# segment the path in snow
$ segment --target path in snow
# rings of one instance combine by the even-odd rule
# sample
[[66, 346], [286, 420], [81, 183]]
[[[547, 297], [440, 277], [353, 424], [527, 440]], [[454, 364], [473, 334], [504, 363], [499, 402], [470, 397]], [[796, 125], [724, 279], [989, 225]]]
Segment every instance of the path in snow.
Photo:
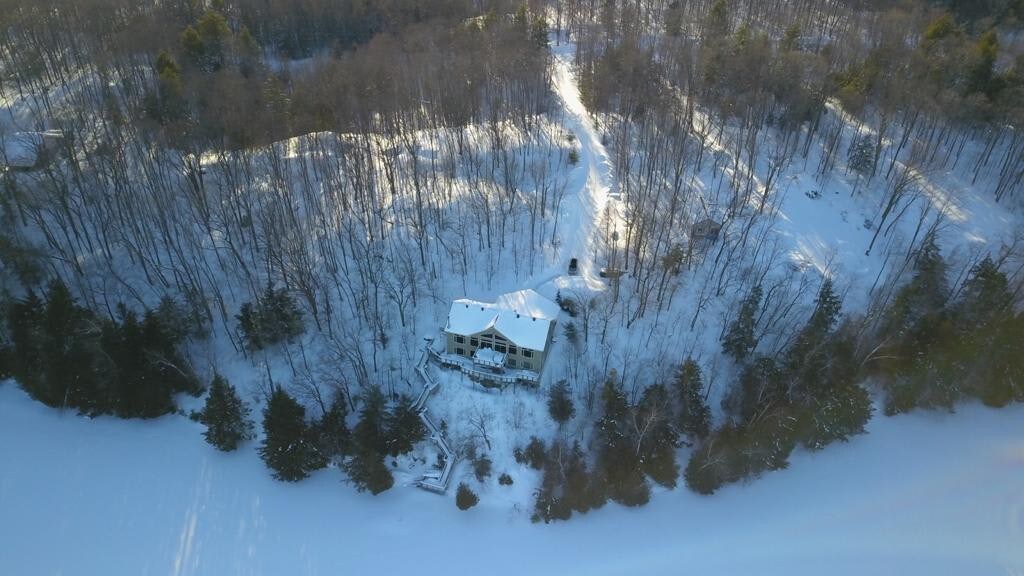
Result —
[[526, 284], [535, 289], [558, 280], [565, 274], [570, 258], [577, 258], [580, 273], [578, 282], [562, 282], [567, 285], [601, 291], [605, 285], [599, 278], [597, 261], [602, 220], [606, 207], [611, 207], [616, 222], [621, 209], [619, 201], [608, 196], [613, 189], [612, 165], [608, 153], [581, 100], [577, 81], [572, 69], [576, 47], [572, 42], [565, 41], [555, 46], [556, 35], [552, 32], [552, 84], [561, 106], [563, 124], [574, 136], [573, 146], [578, 150], [579, 161], [570, 171], [567, 184], [567, 193], [560, 206], [556, 232], [555, 262], [552, 266], [535, 274]]

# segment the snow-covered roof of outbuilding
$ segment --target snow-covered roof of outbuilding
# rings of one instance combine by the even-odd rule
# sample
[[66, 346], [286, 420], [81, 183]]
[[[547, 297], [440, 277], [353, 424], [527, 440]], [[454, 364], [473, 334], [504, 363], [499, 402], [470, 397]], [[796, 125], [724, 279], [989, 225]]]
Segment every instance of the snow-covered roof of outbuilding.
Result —
[[63, 134], [55, 129], [42, 132], [19, 132], [0, 136], [0, 145], [3, 155], [0, 160], [5, 166], [20, 168], [31, 168], [36, 165], [39, 158], [39, 151], [46, 147], [47, 139], [60, 138]]
[[458, 335], [469, 336], [494, 328], [512, 343], [520, 347], [541, 351], [545, 350], [549, 328], [557, 313], [558, 307], [554, 303], [547, 301], [550, 306], [544, 303], [545, 299], [531, 289], [499, 296], [497, 303], [483, 303], [466, 299], [455, 300], [451, 306], [445, 331]]
[[36, 164], [38, 157], [38, 151], [43, 138], [37, 133], [16, 133], [1, 137], [3, 153], [3, 163], [8, 166], [26, 168], [31, 168]]

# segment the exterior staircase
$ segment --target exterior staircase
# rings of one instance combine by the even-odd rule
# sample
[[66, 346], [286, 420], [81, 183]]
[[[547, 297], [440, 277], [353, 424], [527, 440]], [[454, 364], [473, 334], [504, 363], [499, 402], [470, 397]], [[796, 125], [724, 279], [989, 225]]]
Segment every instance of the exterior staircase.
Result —
[[435, 444], [444, 456], [444, 466], [442, 470], [424, 473], [420, 479], [416, 481], [416, 485], [424, 489], [440, 494], [445, 493], [449, 484], [455, 462], [455, 454], [441, 430], [434, 424], [427, 414], [426, 403], [433, 391], [439, 386], [426, 370], [426, 366], [430, 356], [432, 339], [428, 339], [425, 345], [423, 353], [415, 369], [422, 379], [424, 384], [423, 389], [412, 406], [429, 432], [430, 440]]

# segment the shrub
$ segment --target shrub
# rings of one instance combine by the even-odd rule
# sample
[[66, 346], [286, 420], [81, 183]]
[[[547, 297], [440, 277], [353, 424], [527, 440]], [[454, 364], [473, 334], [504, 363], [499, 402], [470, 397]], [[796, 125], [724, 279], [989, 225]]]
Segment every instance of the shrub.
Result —
[[486, 478], [491, 476], [492, 470], [492, 461], [485, 455], [475, 458], [472, 460], [475, 476], [479, 482], [483, 482]]
[[499, 477], [498, 481], [500, 485], [509, 486], [513, 484], [513, 478], [507, 473], [502, 473]]
[[460, 483], [456, 496], [456, 504], [459, 509], [463, 511], [473, 507], [478, 504], [479, 500], [478, 496], [472, 491], [468, 485], [464, 483]]
[[530, 441], [525, 450], [515, 457], [517, 462], [527, 464], [532, 468], [538, 470], [542, 470], [546, 460], [545, 448], [543, 442], [534, 435]]

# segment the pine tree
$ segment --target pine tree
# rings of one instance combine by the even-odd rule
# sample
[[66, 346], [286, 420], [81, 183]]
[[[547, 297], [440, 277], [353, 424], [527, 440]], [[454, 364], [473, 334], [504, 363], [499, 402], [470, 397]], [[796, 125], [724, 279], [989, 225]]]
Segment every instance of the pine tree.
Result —
[[199, 421], [207, 426], [204, 436], [207, 442], [222, 451], [229, 452], [234, 450], [244, 441], [253, 438], [253, 424], [249, 416], [249, 409], [239, 397], [234, 387], [219, 374], [215, 374], [211, 383], [208, 396], [204, 408], [199, 414]]
[[265, 436], [259, 451], [262, 458], [278, 480], [294, 482], [305, 478], [320, 464], [305, 421], [305, 409], [280, 387], [273, 391], [264, 413], [263, 425]]
[[825, 279], [817, 297], [815, 308], [806, 325], [798, 334], [796, 339], [787, 352], [785, 366], [790, 379], [796, 387], [811, 387], [822, 384], [822, 380], [829, 365], [829, 335], [838, 318], [841, 305], [839, 298], [834, 292], [831, 279]]
[[99, 347], [100, 331], [96, 328], [101, 324], [90, 311], [78, 305], [63, 282], [54, 279], [48, 288], [41, 342], [42, 359], [39, 381], [41, 385], [39, 400], [51, 406], [72, 407], [91, 415], [111, 412], [117, 399], [112, 397], [107, 387], [111, 368], [101, 353]]
[[347, 426], [348, 406], [343, 394], [339, 391], [333, 397], [329, 408], [322, 418], [312, 425], [313, 433], [317, 440], [317, 446], [320, 453], [329, 461], [333, 461], [349, 453], [352, 444], [350, 431]]
[[419, 416], [413, 408], [413, 402], [411, 398], [405, 395], [401, 395], [398, 402], [385, 416], [385, 425], [387, 440], [387, 454], [393, 456], [408, 453], [416, 443], [422, 441], [426, 436], [426, 430]]
[[914, 260], [914, 274], [910, 282], [899, 290], [885, 314], [885, 319], [880, 331], [881, 338], [897, 335], [904, 332], [925, 315], [943, 309], [949, 297], [949, 288], [947, 278], [947, 266], [937, 245], [934, 234], [928, 234]]
[[386, 400], [380, 388], [376, 386], [368, 386], [361, 395], [362, 405], [359, 414], [360, 418], [353, 430], [353, 442], [361, 449], [368, 449], [384, 455], [387, 451], [387, 442], [385, 424], [386, 412], [385, 408]]
[[550, 387], [548, 402], [549, 412], [553, 420], [561, 426], [573, 418], [575, 414], [575, 407], [572, 400], [569, 386], [565, 380], [561, 380]]
[[743, 361], [756, 346], [757, 342], [754, 333], [756, 325], [756, 315], [760, 306], [762, 295], [762, 289], [760, 285], [756, 285], [742, 302], [739, 313], [730, 325], [722, 341], [723, 351], [738, 362]]
[[534, 514], [532, 518], [535, 522], [543, 519], [546, 523], [552, 520], [565, 520], [571, 517], [572, 510], [567, 500], [565, 492], [565, 484], [566, 478], [562, 472], [563, 468], [562, 460], [565, 453], [565, 446], [559, 442], [554, 442], [547, 452], [548, 456], [544, 463], [544, 472], [540, 486], [536, 494]]
[[359, 492], [368, 491], [376, 495], [391, 488], [394, 483], [393, 476], [385, 464], [383, 454], [364, 447], [357, 447], [355, 453], [344, 463], [344, 470]]
[[536, 47], [542, 49], [548, 48], [549, 44], [548, 35], [549, 31], [549, 27], [547, 22], [543, 15], [535, 17], [531, 27], [531, 37]]
[[240, 311], [236, 318], [246, 346], [250, 350], [257, 350], [290, 340], [302, 334], [305, 329], [302, 312], [294, 298], [284, 289], [275, 289], [272, 284], [268, 283], [262, 295], [255, 303], [245, 303], [241, 306]]
[[990, 257], [986, 257], [983, 261], [974, 266], [970, 273], [970, 278], [966, 283], [958, 308], [958, 316], [966, 327], [977, 327], [985, 325], [1004, 317], [1012, 299], [1007, 278]]
[[672, 402], [665, 387], [660, 384], [654, 384], [646, 389], [635, 411], [634, 421], [638, 429], [638, 450], [643, 471], [657, 483], [670, 488], [675, 487], [679, 472], [675, 455], [678, 442], [678, 433], [674, 426], [675, 415], [672, 409]]
[[603, 414], [597, 425], [597, 435], [599, 444], [598, 459], [599, 476], [608, 497], [615, 501], [628, 506], [636, 506], [644, 504], [649, 500], [649, 491], [635, 445], [636, 440], [631, 427], [631, 416], [629, 404], [620, 386], [616, 384], [614, 372], [606, 382], [602, 390]]
[[352, 437], [353, 445], [353, 455], [345, 462], [344, 469], [359, 491], [368, 490], [375, 495], [392, 487], [393, 477], [384, 462], [384, 456], [387, 451], [387, 436], [384, 422], [386, 417], [385, 404], [385, 397], [378, 387], [373, 386], [366, 389], [362, 398], [363, 405], [360, 411], [360, 419], [353, 431]]
[[784, 403], [788, 401], [788, 393], [782, 371], [775, 360], [769, 357], [762, 356], [751, 362], [744, 370], [741, 375], [737, 386], [733, 388], [726, 400], [725, 404], [728, 410], [742, 422], [749, 422], [766, 407], [778, 402]]
[[863, 134], [854, 138], [850, 145], [848, 152], [848, 164], [850, 169], [862, 175], [870, 174], [874, 167], [875, 151], [875, 144], [869, 134]]
[[44, 390], [44, 384], [41, 380], [43, 356], [43, 324], [45, 316], [44, 303], [31, 288], [25, 298], [10, 305], [7, 312], [7, 321], [10, 334], [10, 344], [11, 348], [9, 364], [11, 373], [30, 396], [42, 401], [41, 396]]
[[676, 389], [680, 430], [692, 440], [699, 440], [705, 438], [710, 430], [710, 410], [704, 398], [704, 384], [700, 367], [692, 358], [688, 358], [680, 368], [676, 378]]

